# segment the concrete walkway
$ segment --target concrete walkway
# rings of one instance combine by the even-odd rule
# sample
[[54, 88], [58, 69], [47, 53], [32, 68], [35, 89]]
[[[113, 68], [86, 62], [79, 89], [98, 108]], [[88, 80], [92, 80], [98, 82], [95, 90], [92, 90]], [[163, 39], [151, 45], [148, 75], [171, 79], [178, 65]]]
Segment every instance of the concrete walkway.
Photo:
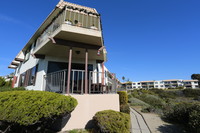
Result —
[[140, 114], [134, 110], [135, 109], [130, 108], [131, 123], [131, 133], [151, 133], [151, 132], [148, 127], [145, 121], [141, 115], [142, 114]]

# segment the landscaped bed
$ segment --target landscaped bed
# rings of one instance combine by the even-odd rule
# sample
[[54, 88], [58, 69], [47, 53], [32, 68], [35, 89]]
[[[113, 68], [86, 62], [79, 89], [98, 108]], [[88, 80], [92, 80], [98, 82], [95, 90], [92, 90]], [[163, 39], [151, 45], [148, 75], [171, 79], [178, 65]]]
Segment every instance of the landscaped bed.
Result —
[[200, 131], [200, 102], [198, 98], [199, 96], [200, 90], [198, 89], [194, 90], [190, 89], [182, 90], [163, 90], [153, 89], [151, 90], [134, 90], [130, 92], [129, 93], [129, 103], [132, 107], [136, 106], [140, 106], [142, 112], [148, 112], [155, 113], [161, 116], [162, 119], [166, 121], [174, 123], [183, 125], [184, 128], [185, 126], [185, 130], [189, 132], [199, 133]]
[[[71, 112], [72, 112], [77, 105], [77, 100], [75, 99], [70, 96], [66, 96], [50, 92], [40, 91], [9, 91], [5, 92], [0, 92], [0, 130], [5, 132], [10, 131], [27, 132], [31, 131], [38, 132], [44, 132], [48, 128], [52, 128], [52, 126], [57, 120], [61, 118], [65, 118], [65, 116], [69, 116]], [[54, 130], [58, 130], [60, 129], [56, 129]]]

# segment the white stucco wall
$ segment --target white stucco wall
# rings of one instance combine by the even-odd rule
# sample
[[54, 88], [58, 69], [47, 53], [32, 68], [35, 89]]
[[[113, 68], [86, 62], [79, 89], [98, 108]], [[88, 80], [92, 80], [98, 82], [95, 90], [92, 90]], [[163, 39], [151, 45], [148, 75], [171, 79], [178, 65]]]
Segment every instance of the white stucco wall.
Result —
[[93, 117], [98, 111], [108, 110], [112, 109], [111, 110], [119, 111], [119, 95], [117, 94], [96, 94], [90, 95], [86, 94], [84, 95], [70, 95], [73, 97], [78, 100], [78, 104], [74, 111], [71, 113], [71, 117], [68, 122], [62, 130], [63, 131], [75, 129], [81, 129], [85, 128], [86, 125]]
[[[45, 81], [44, 76], [46, 75], [48, 67], [48, 63], [49, 61], [62, 62], [68, 62], [68, 58], [61, 58], [50, 56], [46, 56], [45, 59], [37, 59], [30, 55], [29, 60], [28, 60], [25, 62], [20, 63], [19, 67], [16, 69], [16, 73], [15, 76], [18, 76], [16, 84], [15, 83], [14, 87], [18, 87], [19, 82], [20, 78], [20, 74], [24, 73], [25, 72], [29, 69], [32, 68], [38, 64], [38, 70], [36, 78], [36, 81], [34, 87], [33, 85], [25, 87], [29, 90], [41, 90], [41, 91], [45, 90]], [[84, 64], [85, 62], [85, 60], [83, 59], [72, 59], [72, 63], [79, 63]], [[88, 64], [92, 64], [93, 66], [93, 70], [96, 71], [96, 60], [88, 60]], [[33, 50], [31, 50], [31, 54], [32, 53]]]
[[[15, 83], [14, 87], [18, 87], [20, 78], [20, 74], [24, 73], [25, 72], [29, 69], [32, 68], [38, 64], [38, 70], [36, 79], [36, 83], [34, 87], [33, 85], [25, 87], [29, 90], [43, 90], [43, 78], [46, 72], [47, 67], [47, 63], [49, 63], [45, 60], [41, 59], [37, 59], [35, 58], [31, 55], [30, 55], [29, 59], [27, 61], [23, 62], [22, 61], [16, 70], [15, 76], [19, 77], [17, 79], [16, 85]], [[33, 52], [33, 46], [30, 52], [31, 53]]]

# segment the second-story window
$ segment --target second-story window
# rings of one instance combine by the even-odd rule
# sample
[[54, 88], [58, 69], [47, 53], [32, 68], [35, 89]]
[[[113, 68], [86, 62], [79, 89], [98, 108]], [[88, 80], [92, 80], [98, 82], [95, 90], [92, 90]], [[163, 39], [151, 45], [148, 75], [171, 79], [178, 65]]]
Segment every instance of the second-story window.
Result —
[[31, 46], [26, 50], [25, 55], [25, 61], [29, 60], [31, 50]]

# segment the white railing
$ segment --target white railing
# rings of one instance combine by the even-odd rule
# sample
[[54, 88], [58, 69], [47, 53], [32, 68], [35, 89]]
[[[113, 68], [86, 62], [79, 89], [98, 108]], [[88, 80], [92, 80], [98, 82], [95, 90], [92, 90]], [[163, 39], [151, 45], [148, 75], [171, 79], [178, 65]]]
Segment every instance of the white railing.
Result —
[[[105, 74], [101, 72], [95, 72], [92, 71], [88, 72], [88, 92], [89, 94], [104, 93], [116, 93], [116, 85], [115, 80], [113, 80], [110, 78], [105, 76]], [[44, 90], [48, 91], [65, 94], [67, 89], [67, 77], [68, 71], [66, 70], [61, 70], [63, 71], [59, 71], [47, 74], [45, 78], [46, 82], [46, 89]], [[83, 70], [71, 70], [70, 87], [70, 93], [75, 94], [84, 94], [85, 92], [85, 71]]]

